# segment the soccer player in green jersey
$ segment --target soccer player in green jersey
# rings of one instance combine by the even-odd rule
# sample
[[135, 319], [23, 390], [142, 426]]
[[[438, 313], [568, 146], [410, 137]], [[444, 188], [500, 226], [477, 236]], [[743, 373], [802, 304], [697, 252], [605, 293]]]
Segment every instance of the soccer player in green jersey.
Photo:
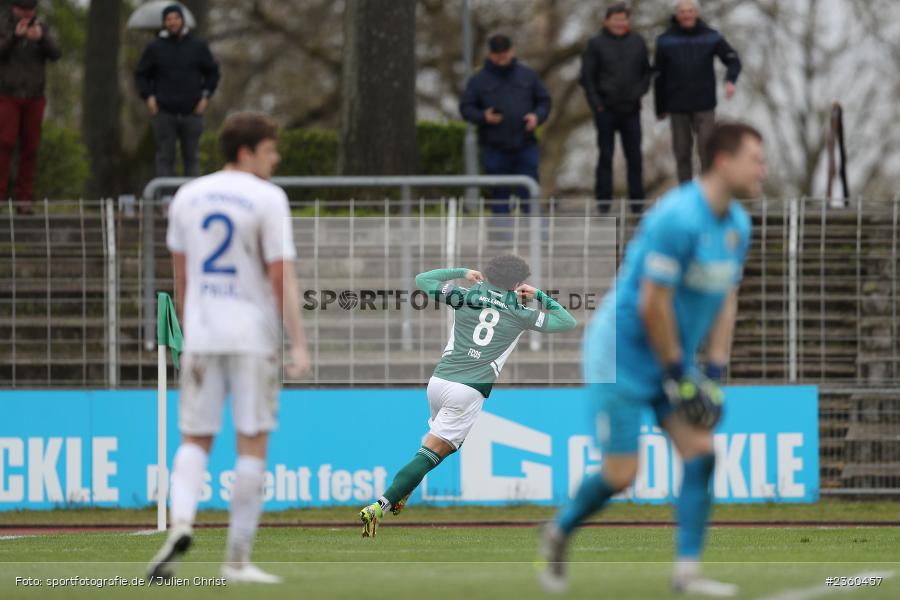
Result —
[[[454, 308], [454, 320], [450, 338], [428, 384], [427, 395], [430, 407], [429, 430], [414, 458], [396, 474], [390, 486], [376, 502], [363, 508], [359, 514], [364, 526], [363, 537], [375, 537], [377, 524], [388, 509], [397, 516], [403, 508], [409, 496], [427, 474], [446, 457], [459, 449], [475, 422], [495, 382], [524, 331], [531, 330], [550, 333], [572, 330], [576, 325], [575, 319], [554, 299], [524, 282], [530, 273], [527, 263], [518, 256], [504, 255], [492, 259], [483, 273], [465, 268], [436, 269], [416, 276], [416, 285], [436, 301]], [[464, 278], [472, 287], [458, 287], [452, 282]], [[538, 301], [538, 308], [527, 307], [523, 303], [532, 299]]]

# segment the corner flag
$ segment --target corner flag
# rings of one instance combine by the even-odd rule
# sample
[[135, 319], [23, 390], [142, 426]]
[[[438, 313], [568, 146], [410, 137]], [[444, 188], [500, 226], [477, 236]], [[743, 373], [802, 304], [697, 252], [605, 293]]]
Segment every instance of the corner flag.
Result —
[[166, 292], [158, 292], [158, 305], [157, 336], [158, 346], [171, 348], [172, 352], [173, 363], [176, 368], [180, 368], [179, 361], [179, 356], [183, 349], [183, 338], [173, 300]]
[[168, 480], [166, 442], [167, 434], [166, 398], [167, 380], [166, 348], [171, 348], [174, 367], [179, 368], [179, 356], [183, 349], [183, 338], [173, 300], [166, 292], [158, 292], [158, 321], [157, 325], [158, 367], [157, 445], [157, 527], [158, 531], [165, 531], [167, 522], [166, 509]]

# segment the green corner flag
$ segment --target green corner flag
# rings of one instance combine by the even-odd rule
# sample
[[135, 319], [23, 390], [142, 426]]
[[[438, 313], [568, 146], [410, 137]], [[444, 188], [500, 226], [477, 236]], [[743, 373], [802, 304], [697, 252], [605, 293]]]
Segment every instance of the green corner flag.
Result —
[[183, 349], [183, 336], [178, 321], [174, 303], [171, 297], [166, 292], [158, 292], [157, 342], [159, 346], [165, 346], [171, 349], [172, 353], [173, 363], [176, 368], [180, 368], [179, 361], [179, 356]]

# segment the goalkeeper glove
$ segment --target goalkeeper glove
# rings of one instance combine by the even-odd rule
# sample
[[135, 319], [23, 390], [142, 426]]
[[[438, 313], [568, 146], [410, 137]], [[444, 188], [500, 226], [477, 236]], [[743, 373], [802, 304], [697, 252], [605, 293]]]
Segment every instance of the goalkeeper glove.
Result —
[[663, 389], [670, 403], [677, 413], [681, 414], [688, 423], [704, 429], [712, 430], [721, 418], [724, 401], [724, 395], [718, 384], [705, 376], [694, 377], [685, 375], [683, 368], [678, 364], [667, 369], [667, 375], [663, 383]]

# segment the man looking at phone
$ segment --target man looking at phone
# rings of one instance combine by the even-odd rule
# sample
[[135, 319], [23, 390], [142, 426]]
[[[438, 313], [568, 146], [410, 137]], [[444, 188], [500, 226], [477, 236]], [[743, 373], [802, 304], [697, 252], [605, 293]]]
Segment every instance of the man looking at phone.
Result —
[[[483, 68], [470, 78], [460, 102], [460, 111], [463, 118], [477, 126], [485, 173], [491, 175], [527, 175], [538, 181], [539, 153], [535, 132], [538, 126], [548, 118], [551, 108], [551, 97], [537, 73], [517, 60], [512, 42], [507, 35], [495, 34], [488, 41], [488, 55]], [[492, 208], [495, 214], [504, 214], [510, 211], [509, 199], [513, 191], [508, 188], [496, 188], [493, 194]], [[527, 190], [515, 190], [515, 195], [524, 200], [528, 199]], [[528, 212], [528, 202], [522, 204], [522, 212]]]
[[[56, 41], [36, 14], [37, 0], [13, 0], [7, 14], [0, 14], [0, 199], [15, 197], [19, 213], [30, 213], [36, 160], [41, 136], [41, 128], [46, 100], [44, 96], [46, 62], [60, 59], [61, 53]], [[14, 190], [8, 190], [11, 162], [17, 146], [19, 150], [19, 161]]]

